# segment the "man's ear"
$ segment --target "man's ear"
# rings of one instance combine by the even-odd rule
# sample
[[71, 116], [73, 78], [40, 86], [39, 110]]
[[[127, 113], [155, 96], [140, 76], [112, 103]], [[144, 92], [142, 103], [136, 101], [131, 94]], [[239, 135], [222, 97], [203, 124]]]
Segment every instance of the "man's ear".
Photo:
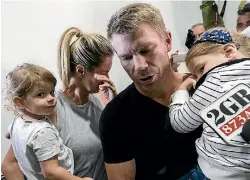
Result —
[[25, 102], [21, 97], [17, 96], [16, 95], [13, 99], [13, 101], [16, 107], [18, 107], [20, 110], [20, 108], [24, 108], [25, 106]]
[[81, 65], [77, 65], [76, 68], [76, 73], [79, 78], [83, 78], [83, 77], [85, 73], [85, 68]]
[[228, 44], [224, 45], [223, 50], [224, 55], [225, 53], [226, 58], [229, 58], [230, 62], [231, 60], [235, 60], [236, 59], [237, 51], [238, 51], [235, 45], [230, 43], [231, 44]]
[[167, 52], [170, 52], [172, 48], [172, 36], [170, 32], [168, 31], [165, 32], [165, 37], [164, 35], [167, 49]]

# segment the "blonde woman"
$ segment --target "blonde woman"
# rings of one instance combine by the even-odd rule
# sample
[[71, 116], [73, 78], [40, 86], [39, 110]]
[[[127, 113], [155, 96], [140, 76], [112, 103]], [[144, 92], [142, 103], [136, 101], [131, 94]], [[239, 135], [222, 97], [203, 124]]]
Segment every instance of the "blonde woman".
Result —
[[[58, 68], [60, 77], [63, 83], [63, 87], [62, 91], [56, 92], [57, 100], [57, 107], [55, 112], [49, 117], [56, 126], [63, 141], [66, 146], [73, 150], [74, 158], [74, 175], [81, 177], [89, 177], [98, 180], [103, 180], [107, 179], [104, 163], [101, 143], [99, 137], [99, 119], [105, 104], [93, 93], [97, 93], [101, 90], [107, 91], [109, 90], [114, 91], [115, 89], [108, 77], [109, 70], [111, 69], [113, 52], [111, 45], [104, 37], [98, 34], [89, 34], [81, 32], [79, 29], [73, 27], [64, 32], [59, 43], [58, 56]], [[13, 155], [12, 148], [10, 148], [2, 164], [2, 173], [9, 179], [21, 179], [22, 175], [18, 169]]]

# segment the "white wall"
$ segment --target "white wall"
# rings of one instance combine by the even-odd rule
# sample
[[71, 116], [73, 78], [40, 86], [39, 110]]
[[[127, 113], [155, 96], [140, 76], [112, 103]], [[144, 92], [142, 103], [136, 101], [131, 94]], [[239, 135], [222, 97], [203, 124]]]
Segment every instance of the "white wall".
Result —
[[[56, 55], [58, 41], [61, 34], [67, 27], [75, 26], [86, 32], [95, 32], [106, 36], [106, 26], [111, 15], [122, 6], [134, 2], [132, 1], [95, 1], [91, 2], [76, 0], [65, 1], [55, 0], [53, 1], [26, 1], [14, 2], [2, 1], [2, 22], [1, 26], [2, 30], [2, 47], [1, 73], [3, 82], [6, 73], [16, 65], [25, 62], [35, 63], [45, 67], [54, 73], [57, 77], [56, 60]], [[182, 52], [187, 50], [184, 45], [187, 30], [194, 24], [198, 22], [202, 22], [201, 12], [199, 8], [201, 1], [196, 1], [192, 2], [188, 1], [165, 1], [149, 2], [148, 3], [152, 4], [160, 9], [165, 20], [168, 29], [172, 32], [173, 42], [173, 51], [178, 49]], [[116, 85], [118, 92], [124, 89], [131, 81], [122, 68], [118, 59], [114, 57], [113, 65], [110, 73], [110, 77]], [[1, 151], [2, 159], [6, 152], [9, 145], [9, 141], [2, 137], [13, 117], [8, 113], [2, 109], [1, 135], [2, 142]], [[239, 2], [235, 2], [229, 1], [225, 17], [226, 25], [230, 28], [235, 29], [236, 14], [236, 10]]]

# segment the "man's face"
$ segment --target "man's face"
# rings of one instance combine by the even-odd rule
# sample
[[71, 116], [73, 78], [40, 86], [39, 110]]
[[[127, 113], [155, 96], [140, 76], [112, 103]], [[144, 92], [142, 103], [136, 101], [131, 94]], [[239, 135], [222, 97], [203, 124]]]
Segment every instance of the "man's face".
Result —
[[238, 32], [239, 30], [240, 32], [247, 28], [249, 25], [250, 27], [250, 13], [247, 13], [243, 15], [239, 15], [237, 19], [237, 28], [236, 26]]
[[194, 27], [193, 26], [192, 30], [196, 40], [197, 39], [198, 39], [200, 35], [201, 34], [206, 31], [203, 25], [198, 25]]
[[171, 49], [171, 37], [170, 33], [166, 33], [160, 36], [150, 25], [143, 23], [137, 27], [136, 32], [129, 34], [113, 34], [111, 42], [120, 60], [123, 67], [130, 77], [135, 83], [138, 88], [145, 93], [150, 93], [160, 88], [162, 85], [166, 76], [167, 71], [171, 70], [169, 58], [168, 53]]

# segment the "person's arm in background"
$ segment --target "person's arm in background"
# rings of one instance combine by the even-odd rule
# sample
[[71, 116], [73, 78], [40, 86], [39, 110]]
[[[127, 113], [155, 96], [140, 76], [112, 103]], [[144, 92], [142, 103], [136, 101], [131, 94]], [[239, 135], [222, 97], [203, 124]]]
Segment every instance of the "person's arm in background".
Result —
[[[202, 11], [203, 23], [206, 30], [217, 26], [220, 26], [225, 27], [223, 19], [218, 12], [218, 7], [214, 0], [202, 0], [202, 3], [200, 7], [201, 11]], [[215, 18], [215, 17], [217, 18], [217, 23]], [[215, 10], [216, 10], [217, 7], [217, 12]], [[217, 14], [217, 16], [216, 17], [216, 12]]]
[[247, 0], [241, 0], [240, 4], [239, 5], [238, 10], [242, 10], [246, 4], [247, 2]]
[[174, 61], [174, 56], [179, 54], [179, 50], [177, 50], [177, 51], [171, 54], [170, 57], [170, 61], [172, 69], [176, 72], [178, 72], [178, 66], [181, 65], [175, 62]]
[[1, 166], [1, 170], [3, 174], [7, 180], [24, 180], [24, 176], [18, 165], [18, 163], [15, 157], [13, 150], [12, 145], [11, 145], [3, 161]]

